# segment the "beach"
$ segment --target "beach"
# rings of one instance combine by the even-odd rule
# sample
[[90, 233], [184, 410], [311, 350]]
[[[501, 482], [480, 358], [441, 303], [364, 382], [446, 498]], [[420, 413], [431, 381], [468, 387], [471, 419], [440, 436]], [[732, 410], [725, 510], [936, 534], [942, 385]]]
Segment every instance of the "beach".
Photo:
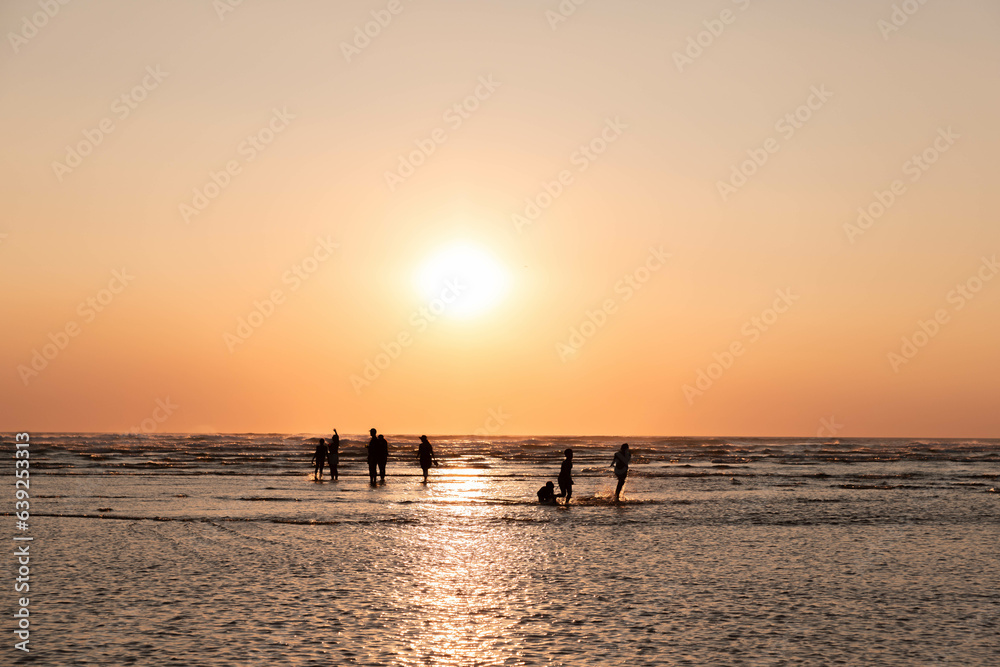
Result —
[[[1000, 202], [995, 182], [1000, 135], [998, 1], [658, 2], [391, 0], [320, 2], [11, 0], [0, 5], [8, 45], [2, 72], [4, 213], [0, 241], [4, 328], [0, 382], [4, 538], [0, 666], [341, 667], [943, 666], [1000, 667]], [[339, 451], [339, 479], [311, 462]]]
[[[431, 437], [442, 465], [423, 486], [414, 455], [416, 438], [390, 436], [391, 454], [386, 484], [370, 487], [358, 439], [343, 442], [340, 481], [312, 481], [309, 436], [88, 436], [34, 435], [33, 575], [31, 660], [44, 664], [237, 665], [647, 665], [996, 664], [998, 653], [1000, 506], [997, 441], [863, 441], [639, 439], [622, 504], [612, 504], [611, 438], [526, 438], [497, 442]], [[556, 476], [565, 446], [576, 451], [574, 502], [568, 507], [532, 503], [537, 487]]]

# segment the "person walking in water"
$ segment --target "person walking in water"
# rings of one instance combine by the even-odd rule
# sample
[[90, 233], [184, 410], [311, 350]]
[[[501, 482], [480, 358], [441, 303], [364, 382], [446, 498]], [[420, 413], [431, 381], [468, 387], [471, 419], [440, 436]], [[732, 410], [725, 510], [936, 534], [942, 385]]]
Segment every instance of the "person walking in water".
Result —
[[339, 453], [339, 435], [336, 429], [333, 429], [333, 435], [330, 439], [330, 443], [328, 449], [328, 460], [332, 479], [337, 481], [338, 477]]
[[320, 438], [313, 457], [312, 462], [315, 466], [314, 475], [314, 479], [322, 479], [323, 473], [323, 469], [327, 459], [328, 451], [323, 439]]
[[568, 505], [571, 499], [573, 482], [572, 478], [573, 450], [569, 448], [564, 451], [565, 456], [558, 479], [560, 490], [558, 497], [565, 497], [565, 504]]
[[423, 473], [423, 483], [427, 484], [429, 470], [432, 464], [436, 466], [438, 462], [435, 458], [433, 448], [425, 434], [420, 437], [420, 443], [418, 447], [418, 453], [419, 463]]
[[614, 473], [618, 480], [614, 498], [615, 502], [620, 502], [620, 495], [628, 473], [629, 464], [631, 460], [631, 454], [628, 443], [624, 443], [615, 454], [613, 460]]
[[385, 479], [385, 474], [388, 456], [388, 444], [384, 436], [385, 435], [378, 435], [378, 454], [377, 463], [379, 471], [380, 480], [384, 483]]
[[379, 445], [376, 428], [370, 428], [371, 439], [367, 447], [367, 458], [370, 480], [370, 484], [374, 486], [376, 484], [377, 470], [377, 463], [379, 459]]

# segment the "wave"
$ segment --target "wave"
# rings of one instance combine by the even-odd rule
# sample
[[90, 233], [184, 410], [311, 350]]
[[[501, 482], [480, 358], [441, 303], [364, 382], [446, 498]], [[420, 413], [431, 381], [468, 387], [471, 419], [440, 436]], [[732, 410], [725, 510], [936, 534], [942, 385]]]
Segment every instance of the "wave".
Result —
[[[846, 438], [831, 440], [820, 438], [694, 438], [678, 437], [638, 438], [569, 436], [559, 437], [538, 436], [483, 438], [475, 436], [438, 436], [432, 439], [437, 454], [448, 470], [465, 469], [485, 470], [496, 468], [499, 475], [505, 465], [529, 473], [532, 465], [542, 470], [558, 464], [566, 447], [573, 447], [577, 469], [591, 475], [606, 469], [621, 442], [628, 439], [633, 449], [633, 473], [660, 476], [704, 476], [720, 474], [772, 471], [776, 465], [786, 468], [785, 475], [803, 474], [794, 468], [822, 466], [824, 470], [863, 463], [933, 462], [1000, 465], [1000, 439], [924, 439]], [[125, 473], [146, 470], [169, 474], [297, 475], [307, 468], [318, 438], [328, 434], [50, 434], [32, 434], [32, 454], [42, 459], [48, 473], [83, 472]], [[349, 471], [366, 469], [366, 436], [345, 435], [341, 438], [340, 464]], [[390, 465], [397, 471], [415, 465], [416, 436], [390, 436]], [[678, 471], [685, 466], [693, 472]]]

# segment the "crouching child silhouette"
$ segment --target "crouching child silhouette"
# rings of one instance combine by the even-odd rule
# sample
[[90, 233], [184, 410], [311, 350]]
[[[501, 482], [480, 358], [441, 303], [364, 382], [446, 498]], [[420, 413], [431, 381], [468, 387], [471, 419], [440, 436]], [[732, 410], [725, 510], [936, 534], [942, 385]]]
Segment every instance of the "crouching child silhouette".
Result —
[[558, 504], [553, 482], [549, 481], [543, 487], [538, 490], [537, 495], [539, 503], [544, 504], [549, 504], [554, 505]]

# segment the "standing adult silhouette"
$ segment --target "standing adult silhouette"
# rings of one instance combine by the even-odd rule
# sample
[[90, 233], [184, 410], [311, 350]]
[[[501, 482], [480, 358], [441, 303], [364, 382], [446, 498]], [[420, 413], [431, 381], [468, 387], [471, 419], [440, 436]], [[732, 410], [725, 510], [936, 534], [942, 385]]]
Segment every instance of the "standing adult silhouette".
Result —
[[380, 479], [383, 483], [385, 480], [385, 474], [388, 456], [388, 444], [384, 436], [385, 435], [378, 435], [378, 455], [377, 462]]
[[367, 449], [367, 458], [370, 481], [370, 485], [375, 485], [377, 478], [377, 463], [379, 459], [379, 443], [376, 429], [371, 427], [370, 432], [371, 438], [369, 443], [366, 447]]
[[420, 466], [423, 472], [423, 483], [427, 483], [429, 469], [432, 465], [437, 465], [432, 445], [430, 444], [426, 435], [420, 436], [420, 443], [418, 447], [418, 454]]
[[339, 435], [336, 429], [333, 429], [333, 434], [330, 440], [328, 451], [328, 460], [332, 478], [334, 480], [338, 480], [339, 452]]

